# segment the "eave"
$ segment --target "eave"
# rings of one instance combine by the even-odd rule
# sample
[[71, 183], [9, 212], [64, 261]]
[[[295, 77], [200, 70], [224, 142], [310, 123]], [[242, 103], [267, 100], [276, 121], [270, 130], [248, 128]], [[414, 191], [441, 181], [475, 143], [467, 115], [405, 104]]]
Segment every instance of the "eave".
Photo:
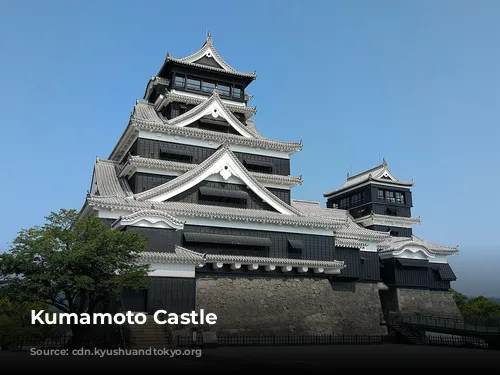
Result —
[[165, 61], [162, 67], [158, 73], [158, 77], [164, 75], [164, 71], [168, 66], [169, 63], [177, 64], [183, 66], [190, 67], [202, 70], [207, 70], [237, 78], [242, 78], [246, 79], [247, 85], [256, 79], [256, 72], [248, 72], [228, 71], [223, 69], [201, 64], [187, 62], [177, 58], [175, 58], [167, 54]]
[[215, 269], [221, 269], [226, 263], [233, 270], [239, 269], [243, 266], [247, 267], [249, 271], [254, 271], [262, 267], [269, 272], [279, 269], [283, 272], [290, 272], [294, 267], [299, 272], [303, 273], [307, 272], [311, 269], [314, 273], [319, 274], [323, 273], [328, 274], [339, 274], [341, 270], [346, 267], [343, 261], [334, 260], [328, 261], [307, 260], [283, 258], [271, 258], [247, 256], [226, 255], [212, 254], [202, 254], [177, 245], [173, 253], [159, 252], [146, 252], [140, 254], [140, 258], [145, 262], [158, 263], [191, 264], [197, 267], [202, 267], [209, 263]]
[[381, 184], [385, 186], [391, 186], [404, 188], [408, 188], [414, 185], [413, 181], [394, 181], [383, 179], [379, 179], [368, 177], [367, 178], [354, 184], [350, 185], [344, 186], [338, 189], [332, 191], [326, 192], [322, 195], [326, 198], [332, 198], [337, 196], [347, 191], [355, 189], [371, 183], [376, 183]]
[[382, 225], [399, 227], [410, 228], [417, 224], [420, 224], [421, 222], [420, 218], [410, 218], [397, 216], [383, 215], [371, 213], [371, 214], [358, 218], [354, 219], [355, 222], [364, 226], [378, 225]]
[[137, 137], [140, 130], [165, 134], [175, 135], [217, 142], [219, 145], [227, 143], [255, 148], [275, 150], [288, 153], [290, 155], [301, 150], [303, 146], [300, 142], [283, 142], [272, 140], [265, 138], [250, 138], [231, 134], [214, 132], [201, 129], [185, 127], [179, 127], [149, 122], [141, 120], [131, 119], [119, 141], [115, 146], [108, 159], [117, 161], [121, 161], [126, 154]]
[[158, 85], [158, 84], [166, 86], [168, 86], [170, 82], [168, 79], [161, 77], [156, 76], [154, 77], [150, 77], [143, 96], [143, 99], [148, 100], [150, 96], [154, 86]]
[[345, 221], [329, 220], [325, 218], [317, 218], [305, 216], [285, 215], [269, 211], [212, 206], [179, 202], [162, 202], [138, 201], [133, 199], [92, 196], [87, 197], [87, 205], [91, 207], [117, 211], [132, 212], [139, 210], [150, 209], [155, 209], [165, 211], [178, 218], [185, 217], [200, 218], [259, 223], [263, 223], [282, 226], [330, 229], [338, 229], [345, 226]]

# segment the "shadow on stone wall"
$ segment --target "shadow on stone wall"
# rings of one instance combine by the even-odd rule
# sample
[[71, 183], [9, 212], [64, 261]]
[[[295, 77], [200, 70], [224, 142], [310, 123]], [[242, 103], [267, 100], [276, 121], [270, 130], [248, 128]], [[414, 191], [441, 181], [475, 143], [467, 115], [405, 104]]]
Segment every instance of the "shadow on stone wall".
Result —
[[197, 308], [217, 314], [217, 324], [209, 328], [220, 334], [244, 333], [249, 334], [309, 334], [313, 335], [334, 334], [386, 334], [385, 328], [380, 326], [381, 304], [376, 283], [357, 283], [314, 278], [258, 278], [226, 277], [206, 277], [197, 279]]

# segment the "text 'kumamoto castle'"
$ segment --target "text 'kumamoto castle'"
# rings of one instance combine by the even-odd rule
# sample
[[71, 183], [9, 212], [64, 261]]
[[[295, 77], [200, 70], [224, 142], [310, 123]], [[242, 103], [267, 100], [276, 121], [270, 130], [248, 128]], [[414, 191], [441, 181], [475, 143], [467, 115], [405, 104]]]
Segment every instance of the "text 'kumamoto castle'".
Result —
[[420, 221], [411, 217], [413, 182], [396, 179], [385, 162], [364, 172], [348, 177], [344, 185], [324, 194], [326, 209], [319, 201], [292, 200], [291, 188], [302, 183], [302, 178], [290, 175], [290, 157], [303, 148], [301, 142], [265, 138], [265, 129], [258, 130], [252, 118], [257, 109], [249, 104], [252, 96], [247, 90], [256, 77], [255, 73], [239, 72], [225, 62], [215, 49], [210, 34], [201, 48], [189, 57], [177, 58], [168, 55], [159, 72], [147, 82], [143, 101], [137, 101], [125, 130], [107, 159], [96, 158], [91, 189], [83, 208], [83, 214], [101, 217], [115, 230], [142, 232], [148, 237], [148, 248], [142, 257], [143, 263], [151, 264], [150, 277], [154, 280], [147, 290], [122, 292], [125, 310], [151, 314], [160, 307], [170, 312], [182, 313], [201, 309], [217, 315], [217, 324], [209, 328], [220, 333], [380, 334], [384, 328], [379, 325], [381, 312], [422, 313], [448, 317], [461, 316], [450, 293], [450, 282], [456, 278], [446, 257], [457, 252], [456, 248], [433, 244], [414, 235], [411, 227]]

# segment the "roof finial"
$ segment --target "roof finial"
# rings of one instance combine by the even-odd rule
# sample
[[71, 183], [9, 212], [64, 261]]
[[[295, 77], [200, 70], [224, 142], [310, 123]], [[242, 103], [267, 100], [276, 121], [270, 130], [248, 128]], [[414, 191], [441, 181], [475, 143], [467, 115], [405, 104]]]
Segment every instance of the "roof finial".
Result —
[[346, 180], [348, 180], [350, 176], [350, 175], [349, 171], [346, 176]]
[[386, 166], [387, 166], [387, 163], [384, 156], [383, 159], [383, 165]]
[[211, 33], [207, 28], [207, 35], [206, 39], [207, 43], [212, 43], [212, 38]]

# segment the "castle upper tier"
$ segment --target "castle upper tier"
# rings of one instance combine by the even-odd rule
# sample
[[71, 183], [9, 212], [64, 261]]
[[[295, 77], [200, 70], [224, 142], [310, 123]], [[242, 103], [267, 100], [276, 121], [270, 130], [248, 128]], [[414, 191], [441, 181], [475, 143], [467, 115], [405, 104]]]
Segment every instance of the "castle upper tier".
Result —
[[83, 214], [101, 217], [115, 230], [144, 232], [148, 239], [148, 248], [141, 260], [151, 265], [150, 276], [154, 278], [153, 286], [143, 292], [127, 292], [124, 298], [126, 309], [152, 312], [159, 301], [170, 311], [191, 311], [196, 304], [196, 279], [224, 277], [321, 278], [340, 283], [363, 281], [377, 286], [378, 290], [406, 287], [446, 291], [455, 277], [446, 260], [447, 256], [457, 252], [456, 248], [437, 245], [422, 240], [411, 233], [411, 226], [419, 221], [410, 217], [412, 182], [399, 181], [389, 170], [386, 163], [356, 176], [349, 177], [343, 187], [326, 195], [327, 209], [318, 202], [291, 199], [291, 189], [304, 181], [299, 177], [290, 175], [290, 156], [302, 149], [302, 143], [267, 138], [259, 132], [252, 118], [257, 109], [248, 104], [253, 96], [246, 91], [257, 74], [238, 71], [225, 62], [215, 49], [210, 34], [197, 52], [183, 59], [167, 55], [160, 71], [147, 82], [143, 100], [136, 102], [127, 126], [107, 159], [96, 158], [90, 191], [83, 208]]

